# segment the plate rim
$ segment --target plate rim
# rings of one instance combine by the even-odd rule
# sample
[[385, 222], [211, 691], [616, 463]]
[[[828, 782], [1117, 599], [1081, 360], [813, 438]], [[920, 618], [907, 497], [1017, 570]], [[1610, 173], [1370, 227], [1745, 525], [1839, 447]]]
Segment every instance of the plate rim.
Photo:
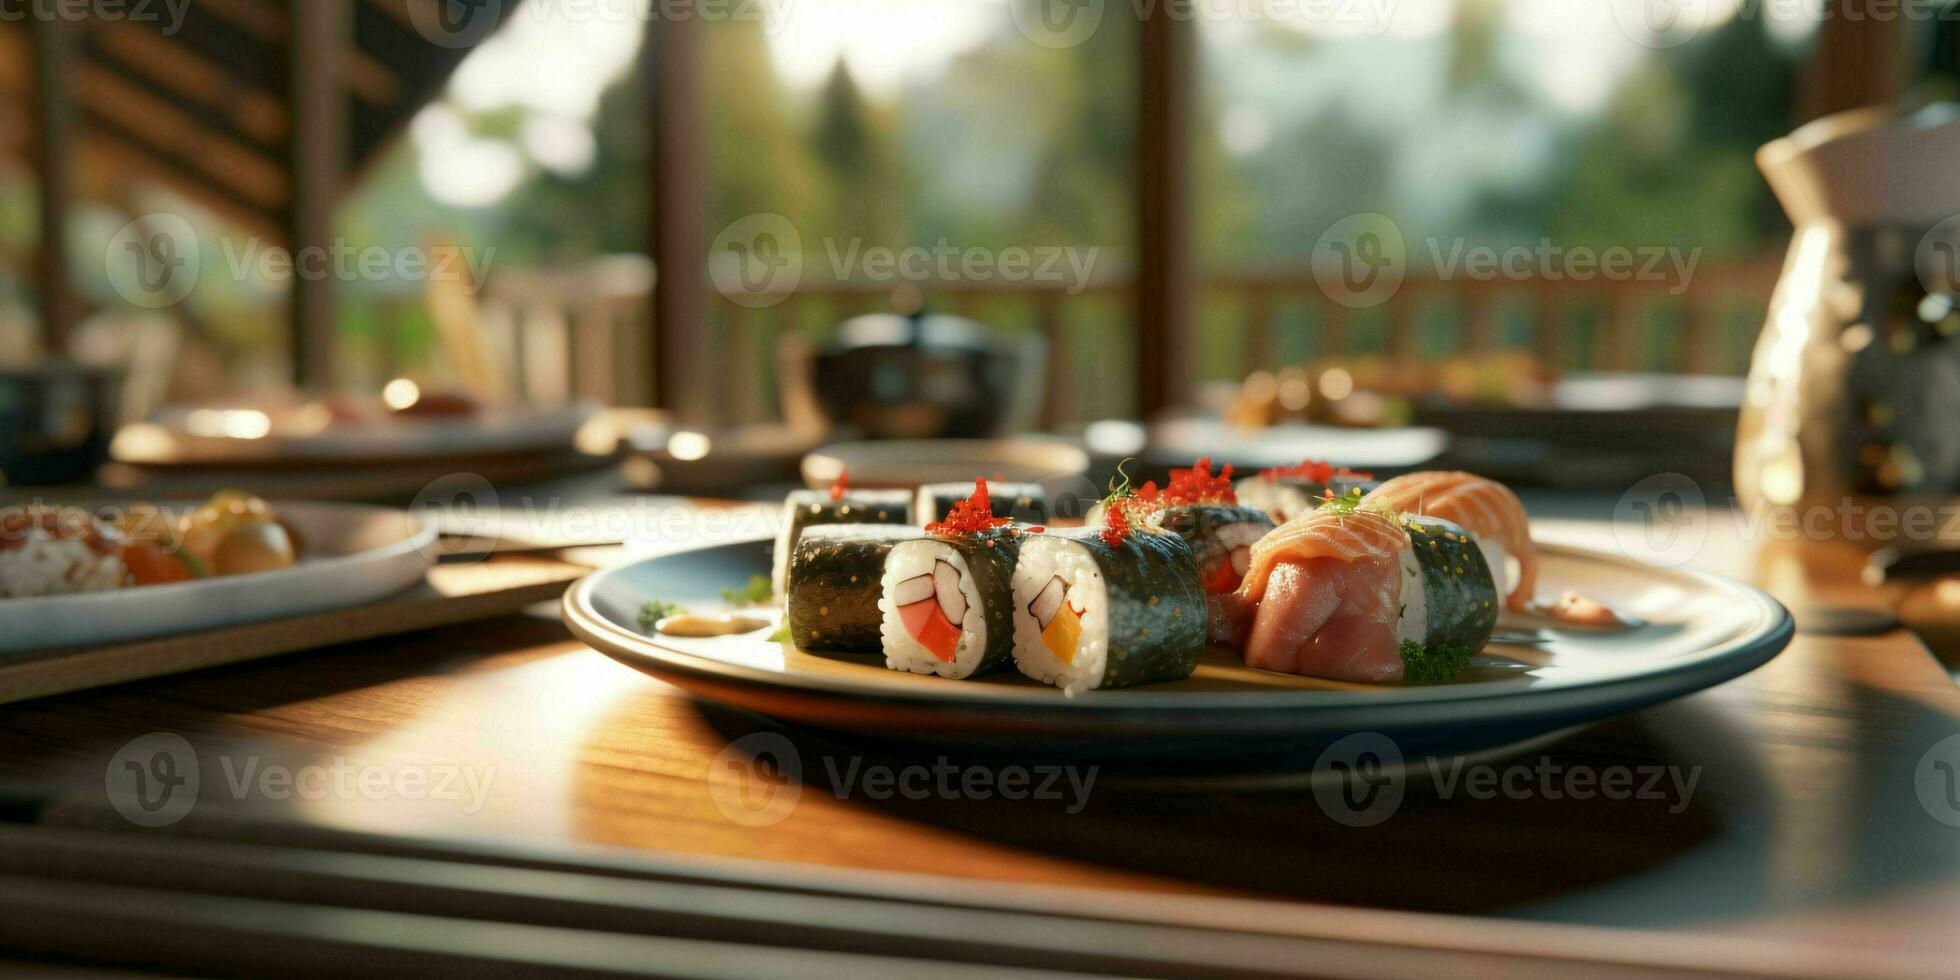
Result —
[[964, 695], [948, 696], [939, 690], [946, 681], [867, 690], [861, 683], [831, 675], [775, 672], [690, 653], [613, 623], [592, 602], [596, 590], [609, 577], [650, 562], [679, 559], [701, 551], [755, 546], [770, 539], [747, 538], [657, 555], [595, 571], [577, 580], [560, 601], [565, 624], [578, 639], [614, 660], [668, 680], [667, 672], [705, 683], [851, 701], [912, 707], [955, 706], [966, 710], [1051, 711], [1063, 706], [1075, 717], [1096, 713], [1247, 711], [1428, 708], [1474, 704], [1541, 704], [1600, 692], [1630, 694], [1659, 686], [1682, 693], [1703, 689], [1753, 671], [1784, 651], [1794, 635], [1794, 618], [1778, 600], [1753, 585], [1701, 568], [1655, 566], [1595, 549], [1556, 543], [1541, 544], [1540, 551], [1687, 576], [1750, 600], [1760, 617], [1730, 640], [1677, 661], [1639, 672], [1574, 677], [1523, 687], [1506, 680], [1395, 689], [1388, 698], [1379, 690], [1194, 691], [1170, 698], [1143, 690], [1098, 691], [1083, 697], [1057, 698], [1051, 692], [987, 686], [969, 687]]
[[419, 551], [427, 555], [438, 539], [439, 531], [425, 516], [408, 509], [348, 502], [273, 500], [271, 504], [280, 513], [340, 511], [345, 512], [367, 511], [383, 517], [392, 514], [403, 519], [409, 532], [400, 538], [376, 547], [304, 560], [286, 568], [240, 575], [212, 577], [147, 586], [60, 595], [8, 597], [0, 598], [0, 612], [33, 603], [39, 608], [84, 613], [94, 606], [111, 606], [139, 590], [144, 598], [177, 595], [193, 596], [219, 586], [238, 588], [240, 584], [277, 584], [335, 571], [345, 565], [387, 562]]

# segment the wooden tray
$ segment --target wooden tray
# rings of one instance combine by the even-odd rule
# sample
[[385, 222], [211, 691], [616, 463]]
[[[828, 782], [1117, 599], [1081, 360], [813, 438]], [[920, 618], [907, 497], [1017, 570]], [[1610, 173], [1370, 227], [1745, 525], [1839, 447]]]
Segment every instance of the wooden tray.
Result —
[[499, 616], [558, 599], [570, 584], [592, 569], [560, 559], [526, 557], [496, 557], [479, 563], [439, 565], [431, 569], [425, 584], [398, 596], [365, 606], [108, 646], [11, 654], [0, 659], [0, 703], [10, 703], [103, 686]]

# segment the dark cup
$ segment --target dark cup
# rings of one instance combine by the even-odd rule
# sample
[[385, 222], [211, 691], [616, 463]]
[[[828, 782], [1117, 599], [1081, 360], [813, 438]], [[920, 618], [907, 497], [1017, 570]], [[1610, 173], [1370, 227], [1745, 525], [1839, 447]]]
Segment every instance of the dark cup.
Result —
[[25, 367], [0, 368], [0, 481], [13, 486], [28, 486], [88, 483], [105, 460], [118, 422], [120, 395], [119, 371], [89, 367], [68, 362], [52, 361]]

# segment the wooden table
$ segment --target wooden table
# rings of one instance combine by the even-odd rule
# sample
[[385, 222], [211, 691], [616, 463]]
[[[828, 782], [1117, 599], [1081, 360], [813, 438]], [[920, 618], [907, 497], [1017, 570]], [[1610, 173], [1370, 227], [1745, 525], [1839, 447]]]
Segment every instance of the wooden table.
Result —
[[[1682, 964], [1741, 972], [1955, 975], [1960, 962], [1960, 828], [1939, 822], [1914, 789], [1929, 749], [1960, 732], [1960, 691], [1939, 659], [1904, 629], [1856, 638], [1801, 633], [1786, 653], [1756, 673], [1696, 696], [1567, 733], [1493, 761], [1533, 769], [1672, 767], [1695, 778], [1693, 793], [1614, 802], [1530, 790], [1523, 799], [1447, 797], [1418, 780], [1387, 823], [1359, 830], [1326, 820], [1305, 788], [1226, 786], [1173, 794], [1148, 785], [1097, 784], [1078, 813], [1065, 801], [873, 801], [835, 796], [821, 759], [878, 764], [853, 745], [796, 736], [806, 780], [796, 808], [781, 823], [753, 828], [730, 822], [712, 796], [739, 777], [714, 761], [732, 738], [770, 725], [703, 706], [574, 642], [547, 612], [0, 708], [0, 779], [81, 805], [101, 798], [104, 772], [124, 743], [150, 732], [179, 733], [197, 748], [209, 797], [247, 768], [318, 765], [387, 773], [417, 770], [475, 778], [482, 793], [413, 800], [393, 789], [277, 799], [257, 788], [243, 794], [254, 815], [279, 822], [451, 839], [501, 839], [548, 847], [588, 845], [1153, 894], [1220, 895], [1278, 900], [1269, 915], [1297, 914], [1304, 928], [1355, 942], [1363, 963], [1404, 943], [1467, 948], [1502, 939], [1510, 965], [1525, 970], [1535, 955], [1616, 964]], [[1837, 542], [1750, 541], [1718, 511], [1698, 562], [1755, 579], [1812, 624], [1823, 607], [1883, 610], [1901, 601], [1915, 624], [1948, 639], [1960, 618], [1960, 579], [1899, 596], [1860, 585], [1861, 551]], [[1598, 541], [1611, 532], [1599, 521], [1546, 520], [1549, 537]]]

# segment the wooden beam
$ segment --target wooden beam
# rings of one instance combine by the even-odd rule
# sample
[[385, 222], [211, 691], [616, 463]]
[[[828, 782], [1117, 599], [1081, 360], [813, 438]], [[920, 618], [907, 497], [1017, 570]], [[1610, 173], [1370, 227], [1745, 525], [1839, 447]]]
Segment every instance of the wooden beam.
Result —
[[[288, 217], [290, 242], [296, 256], [308, 248], [328, 249], [334, 240], [333, 216], [342, 190], [347, 161], [348, 101], [344, 87], [346, 53], [352, 42], [352, 9], [344, 3], [315, 0], [289, 0], [289, 17], [293, 27], [290, 44], [292, 200]], [[335, 284], [330, 276], [310, 278], [295, 273], [291, 284], [292, 354], [295, 382], [305, 387], [328, 388], [333, 385], [335, 356]]]
[[1819, 27], [1815, 51], [1807, 68], [1801, 99], [1805, 121], [1849, 109], [1895, 102], [1903, 92], [1907, 62], [1902, 46], [1906, 17], [1846, 16], [1838, 5], [1827, 5], [1828, 12]]
[[1188, 200], [1190, 99], [1194, 78], [1193, 25], [1185, 18], [1174, 16], [1169, 4], [1152, 4], [1139, 27], [1140, 51], [1137, 181], [1138, 265], [1137, 275], [1138, 391], [1140, 414], [1146, 418], [1187, 400], [1190, 392], [1190, 336], [1195, 281], [1190, 250], [1191, 223]]
[[[649, 190], [649, 245], [655, 267], [651, 355], [656, 404], [695, 424], [712, 424], [716, 412], [711, 379], [718, 374], [705, 321], [707, 305], [700, 277], [707, 243], [703, 205], [706, 182], [700, 133], [704, 132], [699, 89], [699, 18], [686, 11], [648, 19], [641, 63], [652, 144]], [[678, 6], [691, 7], [691, 0], [675, 0]]]
[[39, 243], [37, 269], [40, 328], [45, 351], [58, 354], [65, 351], [70, 331], [82, 316], [81, 305], [68, 272], [68, 217], [73, 195], [75, 124], [76, 116], [72, 87], [83, 26], [63, 16], [38, 17], [33, 23], [35, 59], [35, 122], [38, 135], [36, 159], [39, 187]]

